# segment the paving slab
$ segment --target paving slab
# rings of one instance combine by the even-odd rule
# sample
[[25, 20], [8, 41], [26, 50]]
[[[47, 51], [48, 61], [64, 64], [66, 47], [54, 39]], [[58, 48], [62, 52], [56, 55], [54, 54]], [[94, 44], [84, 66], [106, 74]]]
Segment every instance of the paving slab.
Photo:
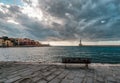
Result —
[[[50, 64], [33, 63], [22, 63], [22, 64], [18, 62], [19, 63], [10, 63], [6, 65], [8, 66], [1, 66], [0, 69], [0, 83], [120, 83], [120, 65], [91, 65], [90, 64], [89, 69], [78, 67], [75, 68], [75, 66], [70, 68], [70, 65], [69, 68], [65, 68], [63, 64], [58, 66], [57, 64], [53, 64], [55, 65], [48, 63]], [[4, 64], [3, 62], [2, 64]]]

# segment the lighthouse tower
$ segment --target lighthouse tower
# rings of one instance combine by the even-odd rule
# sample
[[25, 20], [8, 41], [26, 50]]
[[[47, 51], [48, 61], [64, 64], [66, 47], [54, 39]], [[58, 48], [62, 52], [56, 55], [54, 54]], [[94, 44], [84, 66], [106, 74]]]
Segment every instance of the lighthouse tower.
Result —
[[79, 46], [82, 46], [82, 43], [80, 38], [80, 41]]

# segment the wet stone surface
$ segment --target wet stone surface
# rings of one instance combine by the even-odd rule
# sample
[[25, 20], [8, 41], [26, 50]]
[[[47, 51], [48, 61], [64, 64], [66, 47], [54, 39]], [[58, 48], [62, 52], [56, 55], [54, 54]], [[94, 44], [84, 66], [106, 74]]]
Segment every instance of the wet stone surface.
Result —
[[[77, 67], [71, 68], [73, 67], [66, 68], [62, 65], [38, 64], [28, 64], [10, 63], [12, 64], [7, 64], [7, 66], [0, 66], [0, 83], [120, 83], [120, 66], [90, 66], [89, 69], [87, 69], [83, 67]], [[4, 64], [5, 63], [1, 64], [4, 65]]]

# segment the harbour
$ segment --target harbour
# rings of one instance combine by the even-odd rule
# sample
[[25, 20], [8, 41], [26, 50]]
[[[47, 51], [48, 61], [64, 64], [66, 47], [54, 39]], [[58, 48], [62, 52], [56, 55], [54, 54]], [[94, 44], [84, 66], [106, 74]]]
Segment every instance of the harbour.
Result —
[[102, 63], [119, 64], [120, 62], [120, 47], [116, 46], [110, 46], [112, 47], [106, 46], [81, 46], [83, 47], [75, 46], [56, 46], [54, 47], [25, 47], [23, 48], [19, 47], [15, 48], [17, 47], [11, 48], [0, 48], [0, 55], [1, 53], [0, 58], [1, 56], [0, 61], [13, 61], [30, 62], [61, 62], [61, 58], [64, 57], [75, 57], [86, 58], [90, 58], [92, 59], [92, 63]]

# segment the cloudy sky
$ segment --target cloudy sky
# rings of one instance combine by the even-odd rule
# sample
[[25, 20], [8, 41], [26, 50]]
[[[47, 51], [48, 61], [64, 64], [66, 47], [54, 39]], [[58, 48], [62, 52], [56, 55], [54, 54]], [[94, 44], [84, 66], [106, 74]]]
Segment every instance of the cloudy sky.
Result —
[[[31, 38], [36, 40], [45, 41], [56, 41], [57, 43], [68, 44], [68, 42], [75, 41], [71, 43], [73, 44], [77, 44], [76, 40], [77, 42], [80, 38], [85, 42], [83, 43], [88, 42], [88, 44], [94, 44], [92, 43], [101, 44], [120, 44], [120, 0], [0, 0], [0, 36], [7, 35], [5, 36], [14, 37], [20, 37], [25, 38], [23, 37]], [[56, 42], [51, 42], [52, 44]]]

